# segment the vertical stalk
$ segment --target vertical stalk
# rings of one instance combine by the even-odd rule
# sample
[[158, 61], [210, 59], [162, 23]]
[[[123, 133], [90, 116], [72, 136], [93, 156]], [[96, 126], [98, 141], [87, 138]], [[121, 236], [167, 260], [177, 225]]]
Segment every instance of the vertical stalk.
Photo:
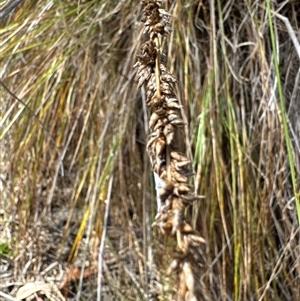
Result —
[[201, 244], [206, 242], [191, 226], [186, 220], [185, 213], [188, 206], [199, 198], [193, 194], [193, 189], [187, 180], [191, 173], [190, 161], [185, 154], [179, 152], [179, 146], [181, 142], [187, 140], [180, 137], [180, 142], [176, 134], [180, 132], [184, 124], [181, 113], [181, 105], [176, 95], [174, 85], [177, 80], [167, 67], [165, 59], [162, 59], [160, 39], [169, 34], [170, 30], [170, 15], [160, 7], [161, 2], [157, 0], [141, 0], [144, 7], [143, 11], [144, 33], [148, 39], [141, 45], [137, 63], [134, 65], [138, 68], [137, 75], [140, 86], [144, 85], [146, 90], [146, 103], [150, 113], [149, 123], [150, 133], [146, 148], [151, 162], [157, 189], [157, 198], [158, 202], [157, 213], [154, 224], [159, 228], [163, 236], [171, 238], [176, 244], [175, 254], [166, 275], [176, 274], [178, 283], [178, 296], [180, 300], [200, 300], [202, 292], [200, 283], [196, 280], [201, 270], [202, 265], [199, 261], [202, 256]]

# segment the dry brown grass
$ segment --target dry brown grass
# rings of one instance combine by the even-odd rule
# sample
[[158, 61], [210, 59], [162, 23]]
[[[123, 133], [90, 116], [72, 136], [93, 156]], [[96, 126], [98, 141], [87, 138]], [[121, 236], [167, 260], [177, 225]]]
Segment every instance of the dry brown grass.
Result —
[[[141, 43], [141, 1], [25, 1], [0, 23], [0, 79], [33, 110], [55, 141], [56, 146], [28, 110], [0, 88], [1, 189], [0, 204], [0, 291], [15, 297], [18, 289], [31, 282], [53, 284], [71, 300], [97, 299], [99, 261], [98, 256], [110, 179], [114, 178], [112, 190], [102, 271], [102, 300], [168, 300], [177, 290], [172, 278], [165, 277], [169, 261], [177, 254], [172, 240], [165, 241], [151, 225], [156, 217], [155, 186], [146, 150], [148, 127], [145, 91], [138, 92], [133, 66]], [[297, 101], [299, 97], [299, 56], [291, 32], [298, 38], [300, 6], [296, 2], [280, 1], [271, 3], [274, 38], [279, 65], [279, 76], [276, 70], [266, 1], [213, 1], [164, 1], [162, 6], [171, 16], [170, 34], [161, 47], [167, 58], [167, 68], [177, 80], [174, 92], [182, 107], [185, 139], [181, 142], [187, 149], [181, 149], [191, 161], [195, 175], [190, 182], [195, 188], [194, 194], [205, 196], [185, 211], [186, 218], [207, 242], [202, 247], [203, 270], [197, 278], [203, 291], [197, 292], [212, 300], [258, 301], [298, 300], [300, 264], [298, 218], [296, 206], [299, 177], [299, 134]], [[292, 146], [292, 160], [288, 159], [288, 138], [284, 128], [283, 117], [287, 117]], [[53, 300], [63, 300], [58, 290], [47, 288], [47, 292]], [[286, 113], [280, 108], [279, 78], [282, 84], [282, 92]], [[39, 291], [38, 295], [47, 301], [47, 296]], [[65, 175], [60, 174], [62, 162]]]

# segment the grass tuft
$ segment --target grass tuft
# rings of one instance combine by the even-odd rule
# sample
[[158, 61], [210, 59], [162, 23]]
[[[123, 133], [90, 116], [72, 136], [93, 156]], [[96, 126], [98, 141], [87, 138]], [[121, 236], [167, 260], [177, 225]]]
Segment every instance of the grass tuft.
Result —
[[[147, 111], [146, 103], [149, 99], [144, 88], [138, 89], [137, 70], [133, 68], [141, 45], [148, 39], [142, 35], [142, 1], [74, 1], [27, 1], [23, 0], [0, 21], [0, 80], [16, 97], [0, 85], [0, 296], [15, 297], [34, 283], [46, 290], [35, 292], [37, 298], [59, 300], [152, 300], [168, 300], [177, 293], [176, 272], [166, 278], [166, 271], [172, 258], [182, 259], [176, 239], [165, 240], [153, 225], [157, 211], [155, 181], [147, 153], [149, 130], [148, 114], [153, 116], [154, 109]], [[200, 259], [193, 266], [201, 265], [201, 273], [192, 270], [197, 287], [195, 298], [201, 300], [246, 301], [299, 300], [299, 224], [300, 210], [298, 191], [300, 165], [298, 113], [299, 83], [299, 45], [297, 41], [300, 7], [295, 1], [260, 2], [211, 0], [207, 1], [161, 1], [161, 6], [169, 15], [168, 35], [155, 41], [160, 52], [166, 54], [165, 67], [177, 80], [172, 91], [181, 107], [177, 114], [184, 122], [174, 140], [181, 153], [192, 162], [193, 174], [188, 181], [191, 193], [202, 197], [183, 210], [185, 221], [207, 242], [196, 249]], [[0, 1], [0, 16], [6, 7], [15, 1]], [[157, 67], [153, 67], [155, 82], [160, 80]], [[180, 266], [190, 272], [189, 264]]]

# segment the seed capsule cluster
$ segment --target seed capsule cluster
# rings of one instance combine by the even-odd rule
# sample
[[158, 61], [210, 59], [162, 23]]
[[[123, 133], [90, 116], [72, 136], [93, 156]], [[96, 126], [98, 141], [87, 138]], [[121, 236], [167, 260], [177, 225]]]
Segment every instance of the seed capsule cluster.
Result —
[[170, 32], [170, 16], [165, 10], [161, 9], [161, 1], [155, 0], [142, 0], [143, 10], [144, 34], [149, 37], [147, 41], [141, 45], [137, 63], [135, 64], [137, 68], [138, 86], [144, 85], [146, 90], [146, 102], [151, 113], [149, 124], [151, 133], [146, 147], [152, 164], [153, 171], [160, 182], [158, 193], [159, 202], [157, 215], [154, 224], [159, 227], [164, 235], [170, 235], [177, 238], [177, 251], [168, 273], [177, 272], [180, 285], [179, 297], [185, 301], [198, 300], [195, 275], [196, 271], [192, 267], [192, 263], [198, 262], [200, 258], [199, 251], [199, 245], [205, 241], [186, 223], [184, 213], [186, 207], [198, 198], [192, 192], [188, 180], [191, 174], [190, 161], [184, 154], [179, 152], [176, 141], [178, 130], [184, 123], [181, 116], [181, 106], [174, 92], [174, 86], [176, 79], [167, 68], [165, 56], [160, 53], [159, 39]]

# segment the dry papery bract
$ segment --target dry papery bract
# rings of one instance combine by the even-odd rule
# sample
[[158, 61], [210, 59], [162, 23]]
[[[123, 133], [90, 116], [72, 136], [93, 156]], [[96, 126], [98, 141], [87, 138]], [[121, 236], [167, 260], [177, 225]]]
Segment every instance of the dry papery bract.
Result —
[[177, 238], [176, 255], [168, 271], [169, 276], [174, 272], [178, 275], [179, 287], [179, 298], [186, 301], [199, 300], [201, 291], [198, 285], [200, 278], [203, 261], [198, 250], [205, 241], [185, 220], [185, 209], [199, 198], [192, 193], [192, 188], [188, 181], [191, 174], [190, 161], [183, 153], [179, 152], [178, 142], [176, 134], [184, 124], [181, 114], [181, 106], [176, 96], [174, 86], [176, 79], [168, 69], [165, 56], [161, 51], [160, 39], [170, 33], [170, 15], [160, 7], [161, 2], [143, 0], [143, 11], [144, 33], [148, 38], [141, 46], [136, 65], [137, 69], [138, 87], [145, 86], [146, 94], [146, 103], [150, 112], [149, 127], [151, 131], [146, 148], [152, 164], [153, 172], [157, 175], [155, 179], [159, 182], [157, 192], [158, 203], [157, 214], [153, 225], [158, 226], [163, 235]]

